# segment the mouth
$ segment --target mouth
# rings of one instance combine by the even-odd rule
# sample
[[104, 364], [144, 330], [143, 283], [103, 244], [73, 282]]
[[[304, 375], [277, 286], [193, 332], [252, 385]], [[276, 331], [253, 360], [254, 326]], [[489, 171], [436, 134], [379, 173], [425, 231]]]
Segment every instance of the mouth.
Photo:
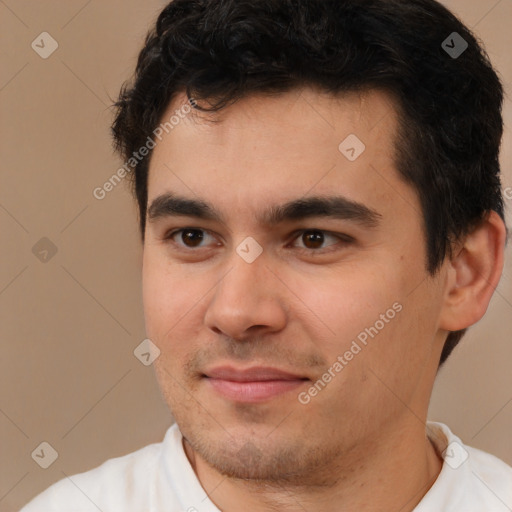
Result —
[[213, 391], [231, 401], [249, 403], [263, 402], [295, 390], [310, 380], [306, 377], [275, 368], [267, 367], [255, 367], [244, 369], [238, 369], [228, 366], [222, 366], [206, 371], [202, 376]]

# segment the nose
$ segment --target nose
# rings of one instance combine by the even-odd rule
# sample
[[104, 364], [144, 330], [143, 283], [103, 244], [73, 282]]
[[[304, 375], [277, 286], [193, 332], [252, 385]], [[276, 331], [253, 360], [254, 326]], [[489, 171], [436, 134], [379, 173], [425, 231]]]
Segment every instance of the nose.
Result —
[[251, 263], [245, 261], [235, 252], [229, 264], [229, 269], [216, 287], [210, 303], [205, 314], [205, 324], [217, 334], [222, 334], [235, 340], [242, 341], [249, 337], [279, 331], [286, 325], [287, 315], [285, 300], [284, 285], [269, 268], [263, 254]]

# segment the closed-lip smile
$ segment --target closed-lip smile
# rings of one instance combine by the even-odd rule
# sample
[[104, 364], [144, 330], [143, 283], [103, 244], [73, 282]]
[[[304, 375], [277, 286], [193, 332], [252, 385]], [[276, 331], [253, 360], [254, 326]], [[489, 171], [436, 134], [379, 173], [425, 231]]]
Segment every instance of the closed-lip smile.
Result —
[[269, 400], [303, 385], [309, 378], [276, 368], [260, 366], [240, 369], [230, 366], [218, 366], [204, 372], [203, 376], [214, 391], [231, 401], [240, 402], [260, 402]]

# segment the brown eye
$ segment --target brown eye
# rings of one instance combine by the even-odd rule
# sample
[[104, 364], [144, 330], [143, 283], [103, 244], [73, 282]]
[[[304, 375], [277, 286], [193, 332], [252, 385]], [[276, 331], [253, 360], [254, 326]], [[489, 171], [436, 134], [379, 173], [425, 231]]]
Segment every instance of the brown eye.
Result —
[[[178, 247], [178, 249], [185, 249], [183, 250], [198, 248], [202, 248], [206, 245], [201, 243], [205, 240], [205, 231], [201, 229], [191, 228], [183, 228], [174, 231], [165, 236], [164, 240], [172, 242], [172, 244]], [[178, 238], [179, 233], [181, 235]], [[206, 236], [212, 236], [207, 234]]]
[[322, 232], [318, 231], [311, 231], [302, 233], [302, 240], [305, 246], [309, 249], [319, 249], [324, 241], [324, 236]]
[[181, 230], [181, 239], [186, 246], [193, 247], [197, 247], [201, 242], [204, 238], [200, 230], [184, 229], [186, 230]]
[[[300, 251], [311, 253], [325, 253], [339, 249], [355, 241], [353, 238], [347, 235], [339, 234], [332, 234], [322, 230], [310, 229], [308, 230], [303, 230], [298, 233], [296, 239], [302, 241], [303, 247], [297, 245], [296, 248]], [[329, 238], [336, 242], [322, 246]]]

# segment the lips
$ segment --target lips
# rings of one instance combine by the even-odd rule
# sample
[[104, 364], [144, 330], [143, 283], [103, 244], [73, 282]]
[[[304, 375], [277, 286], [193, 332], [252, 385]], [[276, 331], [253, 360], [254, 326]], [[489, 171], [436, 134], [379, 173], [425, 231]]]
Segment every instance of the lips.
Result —
[[304, 384], [309, 379], [300, 375], [292, 373], [279, 369], [268, 367], [255, 367], [244, 369], [238, 369], [228, 366], [221, 366], [206, 371], [204, 375], [207, 384], [218, 394], [229, 400], [237, 402], [259, 402], [266, 401], [296, 389]]
[[254, 367], [241, 370], [226, 366], [221, 366], [205, 372], [206, 376], [211, 378], [227, 380], [239, 382], [264, 381], [277, 380], [299, 380], [304, 378], [304, 377], [281, 370], [269, 367]]

